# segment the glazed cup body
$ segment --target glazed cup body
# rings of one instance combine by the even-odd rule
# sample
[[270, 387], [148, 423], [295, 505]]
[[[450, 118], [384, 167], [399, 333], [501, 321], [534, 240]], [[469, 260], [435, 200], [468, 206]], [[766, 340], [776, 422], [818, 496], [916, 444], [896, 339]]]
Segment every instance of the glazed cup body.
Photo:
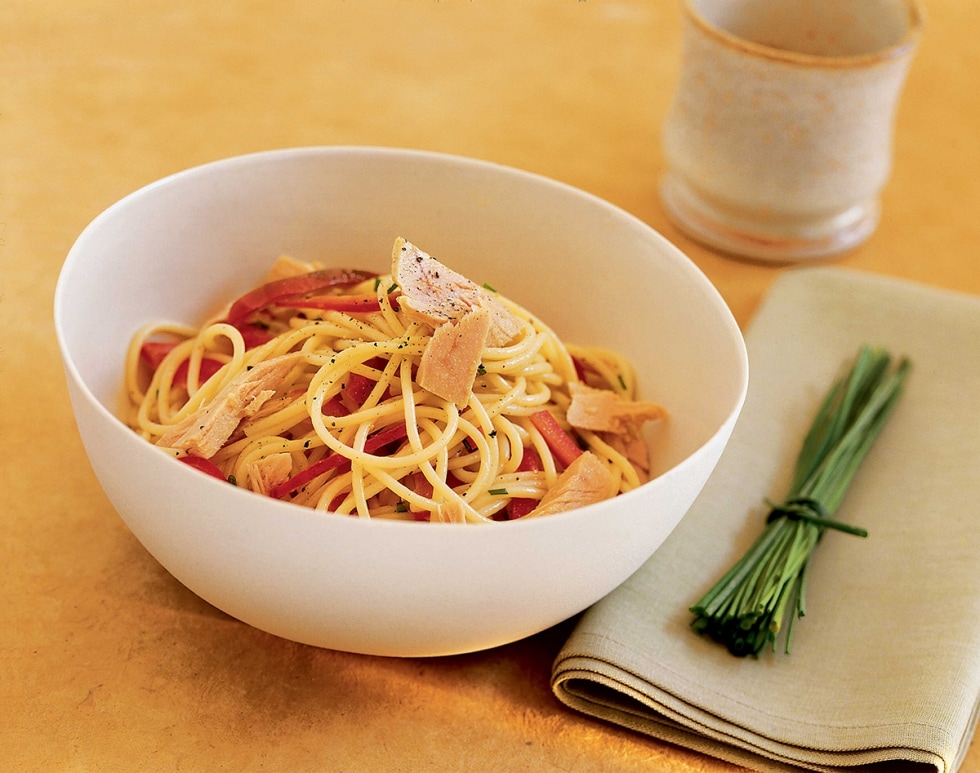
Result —
[[862, 244], [874, 231], [878, 222], [880, 193], [891, 173], [895, 117], [903, 85], [920, 35], [923, 16], [913, 0], [684, 0], [684, 30], [681, 68], [677, 88], [662, 131], [667, 170], [660, 184], [664, 205], [674, 224], [693, 238], [723, 252], [752, 259], [787, 261], [835, 254]]

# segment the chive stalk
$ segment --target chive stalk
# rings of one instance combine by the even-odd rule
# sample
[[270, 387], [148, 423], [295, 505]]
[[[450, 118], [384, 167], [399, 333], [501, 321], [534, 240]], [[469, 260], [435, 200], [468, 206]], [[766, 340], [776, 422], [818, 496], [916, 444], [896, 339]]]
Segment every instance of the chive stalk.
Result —
[[800, 449], [787, 497], [781, 505], [766, 500], [770, 508], [765, 529], [738, 562], [689, 610], [695, 615], [691, 625], [695, 632], [709, 636], [738, 656], [757, 655], [769, 643], [775, 652], [777, 638], [785, 626], [785, 653], [789, 655], [794, 621], [805, 615], [807, 575], [811, 557], [827, 528], [866, 538], [866, 530], [833, 519], [864, 459], [898, 401], [911, 363], [905, 357], [891, 370], [892, 357], [882, 347], [862, 347], [848, 372], [834, 383], [821, 404]]

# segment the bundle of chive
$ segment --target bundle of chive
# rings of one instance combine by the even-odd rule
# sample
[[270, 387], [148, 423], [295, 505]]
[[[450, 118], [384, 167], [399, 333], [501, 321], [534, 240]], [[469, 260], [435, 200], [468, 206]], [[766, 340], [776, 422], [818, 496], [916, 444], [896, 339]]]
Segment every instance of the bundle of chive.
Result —
[[887, 420], [900, 395], [910, 363], [904, 358], [891, 370], [891, 357], [883, 348], [861, 347], [851, 369], [833, 385], [820, 407], [800, 450], [786, 502], [777, 506], [771, 502], [765, 530], [745, 554], [690, 610], [696, 615], [691, 625], [697, 633], [708, 635], [736, 656], [757, 655], [768, 642], [775, 651], [777, 637], [786, 622], [785, 651], [788, 655], [794, 620], [805, 615], [806, 577], [810, 559], [825, 530], [833, 529], [865, 538], [867, 531], [841, 523], [832, 518], [844, 497], [857, 470]]

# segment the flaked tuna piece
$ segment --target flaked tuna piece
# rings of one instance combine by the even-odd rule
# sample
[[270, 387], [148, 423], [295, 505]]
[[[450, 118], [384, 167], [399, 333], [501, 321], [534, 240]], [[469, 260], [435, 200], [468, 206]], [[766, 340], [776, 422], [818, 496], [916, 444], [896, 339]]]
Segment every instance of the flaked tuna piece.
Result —
[[625, 433], [599, 432], [599, 437], [611, 447], [622, 455], [634, 466], [642, 479], [650, 472], [650, 459], [648, 446], [639, 434]]
[[205, 458], [210, 458], [223, 446], [242, 420], [255, 414], [274, 393], [289, 372], [302, 357], [301, 353], [290, 353], [258, 364], [236, 377], [205, 406], [170, 429], [156, 442], [157, 446], [184, 450], [188, 453]]
[[484, 308], [489, 312], [491, 321], [487, 345], [493, 347], [505, 346], [512, 341], [522, 328], [521, 322], [502, 303], [486, 290], [403, 239], [398, 237], [395, 242], [392, 257], [392, 277], [401, 289], [399, 304], [404, 314], [411, 319], [436, 328], [447, 322], [458, 322], [464, 314], [478, 308]]
[[527, 517], [533, 517], [552, 514], [569, 510], [607, 499], [615, 495], [615, 479], [605, 464], [593, 453], [586, 451], [577, 457], [559, 476], [557, 482], [545, 495]]
[[449, 523], [459, 523], [461, 524], [466, 522], [466, 507], [461, 500], [456, 499], [452, 499], [446, 502], [441, 503], [438, 507], [436, 520]]
[[490, 328], [491, 321], [489, 312], [481, 307], [463, 314], [456, 323], [446, 322], [436, 328], [422, 355], [417, 374], [417, 382], [423, 388], [444, 399], [451, 401], [459, 407], [465, 406], [468, 402]]
[[566, 415], [569, 423], [576, 428], [600, 432], [627, 433], [637, 434], [639, 429], [645, 422], [658, 420], [666, 416], [666, 410], [657, 403], [627, 400], [608, 389], [600, 389], [576, 382], [569, 382], [569, 391], [572, 399]]
[[270, 491], [276, 486], [284, 482], [290, 477], [292, 470], [292, 458], [290, 454], [285, 452], [279, 452], [259, 459], [247, 465], [247, 473], [251, 489], [266, 496], [270, 496]]

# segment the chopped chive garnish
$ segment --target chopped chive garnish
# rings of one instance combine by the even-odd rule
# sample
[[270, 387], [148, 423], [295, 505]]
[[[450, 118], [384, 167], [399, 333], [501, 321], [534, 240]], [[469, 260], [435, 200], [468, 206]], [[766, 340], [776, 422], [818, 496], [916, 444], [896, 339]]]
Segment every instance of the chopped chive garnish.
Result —
[[495, 489], [488, 489], [488, 493], [492, 495], [507, 495], [509, 491], [505, 488], [497, 488]]

